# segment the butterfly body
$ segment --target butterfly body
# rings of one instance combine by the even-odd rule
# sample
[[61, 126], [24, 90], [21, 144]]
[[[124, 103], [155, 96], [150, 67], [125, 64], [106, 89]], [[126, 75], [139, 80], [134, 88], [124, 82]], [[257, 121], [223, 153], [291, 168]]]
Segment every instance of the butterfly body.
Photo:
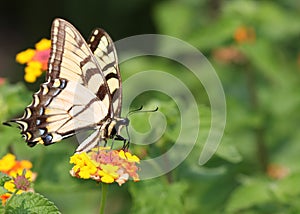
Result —
[[83, 142], [79, 142], [79, 146], [76, 151], [79, 152], [87, 151], [95, 147], [103, 140], [106, 144], [107, 139], [123, 140], [126, 144], [126, 139], [120, 136], [120, 132], [121, 128], [129, 125], [129, 119], [121, 117], [122, 89], [120, 72], [118, 66], [116, 51], [113, 42], [106, 32], [99, 28], [95, 29], [87, 44], [80, 34], [71, 24], [64, 20], [60, 19], [55, 19], [52, 24], [51, 35], [52, 46], [46, 76], [46, 82], [42, 84], [39, 91], [34, 94], [32, 103], [26, 107], [23, 117], [11, 120], [19, 125], [21, 133], [29, 146], [34, 146], [37, 144], [49, 145], [76, 134], [83, 131], [89, 130], [93, 132]]

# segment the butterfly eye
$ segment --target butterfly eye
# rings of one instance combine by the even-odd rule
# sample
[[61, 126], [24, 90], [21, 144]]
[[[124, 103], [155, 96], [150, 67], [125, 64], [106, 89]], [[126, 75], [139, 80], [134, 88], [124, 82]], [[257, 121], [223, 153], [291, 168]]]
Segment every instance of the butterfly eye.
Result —
[[123, 124], [124, 122], [124, 125], [128, 126], [130, 121], [128, 118], [124, 118], [123, 122], [124, 120]]
[[129, 119], [127, 118], [119, 118], [119, 120], [117, 122], [118, 125], [123, 125], [128, 126], [129, 124]]

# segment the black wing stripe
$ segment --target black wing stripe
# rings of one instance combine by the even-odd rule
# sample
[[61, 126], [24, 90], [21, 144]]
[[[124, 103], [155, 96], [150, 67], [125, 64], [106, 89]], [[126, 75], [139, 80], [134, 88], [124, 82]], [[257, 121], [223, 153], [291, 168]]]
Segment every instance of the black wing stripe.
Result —
[[[90, 48], [94, 54], [105, 76], [109, 90], [111, 98], [111, 104], [110, 108], [112, 109], [111, 116], [114, 117], [114, 116], [119, 117], [121, 113], [121, 109], [122, 97], [121, 98], [122, 91], [120, 71], [119, 72], [117, 56], [115, 48], [113, 42], [109, 36], [103, 29], [97, 28], [92, 33], [88, 41]], [[101, 90], [98, 90], [97, 95], [103, 95]]]
[[109, 68], [114, 67], [116, 62], [114, 61], [111, 62], [105, 65], [102, 69], [103, 72], [107, 71]]
[[98, 70], [97, 68], [90, 68], [86, 70], [85, 74], [85, 78], [88, 83], [92, 78], [93, 76], [98, 75], [99, 75]]
[[103, 100], [107, 94], [107, 92], [106, 87], [105, 87], [102, 85], [101, 85], [97, 93], [96, 94], [97, 97], [101, 100]]
[[115, 73], [109, 73], [105, 76], [106, 80], [108, 80], [112, 78], [118, 79], [118, 75]]

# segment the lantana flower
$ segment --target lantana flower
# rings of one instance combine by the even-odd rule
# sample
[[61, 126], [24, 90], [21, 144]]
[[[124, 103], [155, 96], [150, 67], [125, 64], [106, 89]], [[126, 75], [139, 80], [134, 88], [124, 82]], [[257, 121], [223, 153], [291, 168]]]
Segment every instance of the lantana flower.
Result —
[[216, 49], [213, 51], [213, 55], [214, 59], [221, 63], [225, 64], [234, 63], [240, 64], [245, 62], [246, 61], [246, 57], [244, 55], [240, 50], [235, 47], [231, 46], [227, 46], [229, 47], [220, 47]]
[[42, 39], [37, 43], [35, 45], [35, 49], [28, 49], [17, 54], [16, 57], [16, 61], [20, 63], [21, 64], [26, 64], [24, 77], [25, 81], [31, 83], [35, 82], [38, 77], [41, 76], [42, 72], [47, 70], [48, 64], [47, 66], [48, 60], [50, 55], [51, 41], [47, 39]]
[[274, 179], [278, 179], [278, 180], [282, 179], [286, 177], [290, 174], [290, 169], [287, 167], [283, 165], [275, 164], [269, 164], [267, 167], [267, 175], [272, 178]]
[[3, 185], [4, 188], [7, 192], [1, 195], [0, 196], [1, 201], [2, 199], [2, 204], [5, 204], [6, 200], [15, 192], [17, 193], [15, 194], [20, 194], [25, 191], [33, 191], [33, 190], [30, 186], [32, 181], [34, 181], [36, 177], [36, 173], [33, 173], [30, 169], [32, 168], [32, 164], [30, 161], [26, 160], [22, 160], [20, 161], [16, 160], [16, 159], [15, 155], [9, 153], [0, 159], [0, 172], [1, 172], [9, 176], [11, 179], [5, 182]]
[[74, 177], [85, 179], [92, 179], [100, 182], [106, 183], [110, 183], [117, 182], [120, 186], [131, 178], [135, 181], [139, 181], [139, 177], [137, 172], [139, 169], [136, 164], [140, 162], [140, 159], [136, 155], [132, 155], [130, 152], [122, 150], [111, 150], [110, 147], [99, 147], [95, 148], [89, 152], [75, 153], [70, 159], [70, 163], [75, 165], [69, 173]]
[[5, 78], [1, 77], [0, 78], [0, 86], [4, 84], [5, 82]]
[[255, 31], [252, 27], [241, 26], [237, 28], [234, 34], [234, 38], [237, 43], [254, 42], [256, 38]]

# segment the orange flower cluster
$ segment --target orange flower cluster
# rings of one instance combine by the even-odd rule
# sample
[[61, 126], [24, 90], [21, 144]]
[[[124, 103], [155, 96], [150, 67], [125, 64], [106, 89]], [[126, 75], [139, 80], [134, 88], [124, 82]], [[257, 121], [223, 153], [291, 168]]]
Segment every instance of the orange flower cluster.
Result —
[[267, 175], [272, 178], [275, 179], [282, 179], [286, 177], [290, 174], [290, 170], [286, 167], [281, 165], [275, 164], [270, 164], [267, 168]]
[[0, 172], [4, 173], [12, 178], [11, 180], [5, 182], [3, 187], [7, 192], [1, 195], [0, 194], [1, 201], [2, 199], [2, 204], [5, 204], [6, 200], [17, 190], [17, 194], [20, 194], [25, 191], [33, 191], [30, 187], [30, 182], [34, 181], [36, 176], [36, 174], [31, 171], [32, 166], [31, 162], [26, 160], [18, 161], [17, 161], [15, 156], [14, 155], [9, 153], [10, 154], [5, 155], [1, 160], [0, 158]]
[[48, 60], [50, 55], [51, 41], [47, 39], [43, 39], [36, 43], [35, 48], [37, 49], [28, 49], [17, 54], [16, 57], [16, 61], [20, 63], [21, 64], [26, 64], [25, 73], [24, 77], [25, 81], [31, 83], [35, 82], [38, 77], [41, 76], [42, 72], [47, 70], [48, 64], [47, 66]]
[[5, 78], [1, 77], [0, 78], [0, 86], [4, 84], [5, 82]]
[[234, 34], [234, 38], [237, 43], [239, 43], [254, 42], [256, 38], [256, 37], [254, 29], [250, 27], [240, 26], [242, 27], [237, 28]]
[[231, 63], [235, 63], [239, 64], [245, 62], [246, 60], [246, 59], [242, 52], [237, 49], [238, 48], [232, 47], [222, 47], [213, 51], [213, 55], [214, 59], [222, 63], [226, 64]]
[[131, 177], [135, 181], [139, 181], [139, 177], [137, 173], [139, 169], [136, 165], [140, 161], [138, 157], [122, 150], [111, 150], [110, 147], [98, 147], [100, 148], [94, 148], [91, 152], [85, 153], [86, 152], [74, 154], [70, 159], [70, 163], [75, 165], [70, 172], [72, 176], [85, 179], [92, 179], [101, 182], [107, 183], [111, 183], [115, 182], [121, 185], [127, 181]]

